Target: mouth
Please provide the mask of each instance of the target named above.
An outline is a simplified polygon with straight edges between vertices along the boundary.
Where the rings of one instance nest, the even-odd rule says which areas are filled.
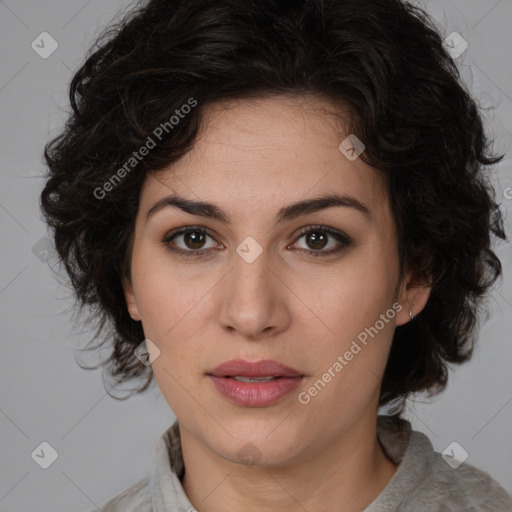
[[[240,382],[252,382],[250,383],[259,382],[267,382],[275,380],[276,380],[283,377],[279,376],[271,376],[257,377],[235,376],[223,376],[226,378],[232,379],[236,380]]]
[[[288,366],[273,360],[263,360],[256,362],[252,362],[241,359],[235,359],[223,363],[206,373],[208,376],[230,378],[243,382],[263,382],[275,380],[281,378],[294,378],[305,377],[302,373]]]
[[[305,376],[293,368],[271,360],[265,360],[254,363],[239,359],[226,362],[218,366],[206,374],[220,394],[231,402],[240,406],[251,407],[262,407],[269,406],[279,401],[299,386]]]

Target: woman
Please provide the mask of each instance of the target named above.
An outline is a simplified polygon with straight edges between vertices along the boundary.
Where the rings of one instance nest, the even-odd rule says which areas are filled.
[[[424,434],[413,431],[402,415],[408,396],[417,391],[440,392],[447,384],[447,365],[471,358],[479,309],[485,295],[501,273],[501,263],[491,248],[491,235],[507,239],[484,167],[502,159],[486,153],[488,143],[478,110],[462,84],[437,29],[423,10],[397,0],[206,1],[153,0],[130,13],[105,34],[72,81],[70,95],[73,112],[62,134],[45,147],[49,173],[41,204],[80,304],[90,307],[103,343],[113,343],[114,352],[104,366],[119,383],[142,377],[141,393],[155,380],[177,418],[154,447],[151,474],[105,504],[102,511],[132,510],[217,512],[222,510],[395,511],[512,510],[512,498],[490,475],[462,461],[458,445],[442,458]],[[390,415],[377,415],[383,405],[391,406]]]

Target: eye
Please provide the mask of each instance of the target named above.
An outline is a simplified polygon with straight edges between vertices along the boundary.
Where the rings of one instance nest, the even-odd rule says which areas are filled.
[[[199,256],[207,254],[210,251],[203,251],[206,238],[209,237],[213,239],[203,228],[195,226],[190,226],[175,232],[170,233],[163,238],[162,242],[174,252],[179,254],[183,254],[187,256]],[[183,247],[178,246],[178,248],[171,246],[171,241],[182,238]]]
[[[312,257],[325,256],[339,252],[343,249],[352,245],[352,240],[347,235],[340,231],[334,230],[325,226],[319,225],[309,227],[299,233],[298,240],[303,238],[308,246],[314,249],[300,249],[300,252],[308,253]],[[214,243],[209,247],[204,245],[208,237],[214,240],[212,236],[208,234],[204,228],[197,226],[188,226],[188,227],[169,233],[163,238],[162,243],[175,253],[187,256],[204,256],[209,254],[213,248],[224,248],[222,244]],[[327,250],[323,250],[333,241],[337,242]],[[174,240],[181,240],[181,245],[177,244]],[[297,242],[294,242],[291,247],[296,246]]]
[[[299,239],[304,238],[305,243],[314,250],[305,249],[304,251],[315,257],[320,256],[324,256],[340,252],[344,248],[348,247],[352,245],[352,240],[345,234],[339,231],[323,226],[319,225],[307,228],[299,233]],[[329,239],[333,239],[338,242],[332,245],[333,240],[331,240],[331,246],[328,250],[324,250],[329,244]],[[296,245],[296,241],[293,245]]]

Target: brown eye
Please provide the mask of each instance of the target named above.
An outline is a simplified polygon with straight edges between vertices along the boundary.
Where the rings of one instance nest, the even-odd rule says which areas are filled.
[[[305,235],[305,239],[307,244],[314,249],[319,250],[317,249],[322,249],[327,245],[328,241],[328,236],[321,232],[310,232]]]
[[[166,246],[173,252],[187,256],[204,256],[212,253],[209,249],[222,248],[222,245],[216,243],[212,236],[207,233],[203,228],[191,226],[168,234],[163,238],[162,242]],[[345,248],[351,246],[352,242],[351,238],[341,232],[322,226],[313,226],[304,231],[299,235],[298,239],[304,239],[307,247],[299,248],[299,251],[305,253],[309,256],[326,256],[340,252]],[[205,246],[208,238],[211,238],[213,242],[209,247]],[[296,241],[292,246],[298,245]]]
[[[183,240],[186,246],[191,249],[200,249],[205,240],[205,234],[198,231],[187,231],[183,236]]]
[[[215,243],[209,247],[204,247],[208,237],[214,239],[203,229],[195,227],[188,227],[178,231],[170,233],[163,238],[162,242],[171,250],[176,253],[194,256],[206,254],[210,248],[216,247]]]
[[[306,246],[305,248],[300,248],[300,250],[305,252],[312,256],[324,256],[340,252],[343,249],[352,245],[352,239],[345,234],[323,226],[314,226],[305,230],[300,233],[298,239],[304,238]],[[332,245],[328,248],[329,242]],[[327,246],[328,249],[324,250]]]

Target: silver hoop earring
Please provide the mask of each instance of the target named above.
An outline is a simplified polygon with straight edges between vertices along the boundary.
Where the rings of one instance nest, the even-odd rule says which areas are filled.
[[[411,309],[409,312],[409,314],[411,318],[411,320],[414,319],[415,315],[414,316]]]

